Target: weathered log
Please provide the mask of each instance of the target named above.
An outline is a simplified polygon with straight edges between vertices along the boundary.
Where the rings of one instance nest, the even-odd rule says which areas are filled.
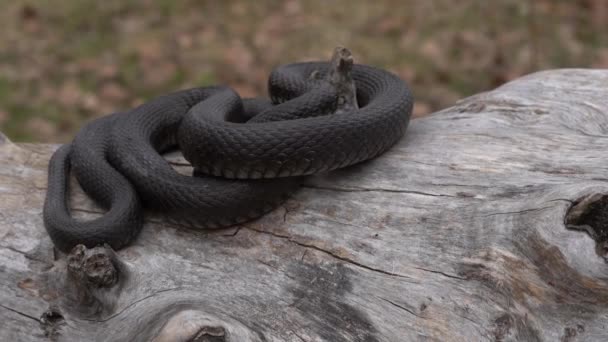
[[[608,196],[608,169],[602,156],[608,148],[608,70],[558,70],[533,74],[490,91],[463,100],[451,108],[413,121],[404,140],[381,158],[323,176],[310,177],[304,187],[282,207],[257,221],[224,230],[200,232],[167,223],[152,213],[135,244],[118,252],[77,250],[69,257],[54,250],[44,229],[41,212],[46,183],[46,164],[55,146],[12,143],[0,137],[0,341],[33,341],[51,339],[61,341],[300,341],[608,341]],[[100,212],[73,183],[72,209],[77,216],[90,219]],[[187,169],[182,158],[172,158],[176,168]]]

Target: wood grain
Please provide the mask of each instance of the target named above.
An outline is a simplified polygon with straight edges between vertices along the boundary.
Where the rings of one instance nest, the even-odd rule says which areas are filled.
[[[528,75],[492,91],[462,100],[453,107],[412,122],[405,139],[382,157],[344,170],[309,178],[305,186],[282,207],[254,222],[224,230],[201,232],[166,223],[166,219],[150,214],[142,233],[133,245],[116,253],[123,268],[120,280],[114,286],[94,288],[88,297],[77,297],[67,275],[66,256],[54,251],[44,229],[41,214],[46,184],[46,165],[55,145],[14,144],[0,137],[0,341],[13,341],[231,341],[608,341],[608,272],[606,261],[608,167],[603,156],[608,149],[608,70],[555,70]],[[76,216],[90,219],[101,212],[73,185],[72,207]],[[183,160],[174,156],[173,164],[187,171]]]

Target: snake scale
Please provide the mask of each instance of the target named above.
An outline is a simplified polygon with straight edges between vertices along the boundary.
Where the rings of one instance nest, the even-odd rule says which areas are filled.
[[[354,64],[349,51],[338,47],[331,62],[310,62],[290,64],[276,68],[269,77],[270,99],[243,99],[231,88],[224,86],[211,86],[179,91],[159,97],[130,110],[105,116],[90,122],[81,129],[71,143],[63,145],[54,154],[49,162],[48,186],[43,215],[45,226],[55,246],[66,253],[79,243],[91,247],[106,243],[116,250],[130,244],[142,229],[144,209],[166,213],[167,217],[199,228],[221,228],[254,219],[273,209],[298,188],[303,176],[334,170],[376,157],[390,148],[405,134],[413,106],[413,98],[407,84],[392,73],[366,65]],[[107,211],[101,217],[90,221],[78,221],[71,216],[69,208],[69,176],[72,172],[86,194]],[[194,176],[181,175],[163,158],[162,153],[177,146],[194,168]]]

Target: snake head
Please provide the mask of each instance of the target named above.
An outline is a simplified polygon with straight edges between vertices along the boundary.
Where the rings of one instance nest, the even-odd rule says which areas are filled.
[[[334,49],[334,52],[330,64],[329,70],[327,77],[328,82],[336,89],[337,95],[337,108],[335,113],[346,112],[354,110],[358,108],[358,105],[356,97],[356,88],[355,83],[352,77],[352,72],[354,61],[352,54],[346,47],[339,46]]]
[[[331,66],[330,68],[331,72],[336,72],[344,75],[351,72],[354,61],[352,54],[349,49],[341,46],[337,46],[334,50],[333,55],[331,61]]]
[[[343,77],[350,74],[354,61],[352,54],[349,49],[341,46],[337,46],[334,50],[332,57],[329,63],[330,65],[327,75],[319,70],[312,71],[309,77],[310,80],[317,80],[317,81],[326,79],[329,80],[335,80],[338,76],[333,75],[336,74],[340,75]]]

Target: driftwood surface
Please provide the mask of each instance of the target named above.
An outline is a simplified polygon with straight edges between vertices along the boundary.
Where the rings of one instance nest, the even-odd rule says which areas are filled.
[[[388,153],[372,161],[326,175],[308,178],[306,185],[283,206],[257,221],[224,230],[199,232],[172,225],[151,214],[136,244],[115,253],[108,249],[78,250],[68,257],[54,250],[44,229],[41,212],[45,194],[47,162],[56,145],[14,144],[0,137],[0,341],[18,341],[306,341],[608,341],[608,227],[608,167],[605,156],[608,146],[608,70],[574,70],[543,71],[514,81],[495,90],[465,99],[451,108],[413,121],[405,138]],[[72,208],[77,217],[92,218],[100,213],[73,182]],[[182,159],[173,158],[175,166],[188,171]]]

